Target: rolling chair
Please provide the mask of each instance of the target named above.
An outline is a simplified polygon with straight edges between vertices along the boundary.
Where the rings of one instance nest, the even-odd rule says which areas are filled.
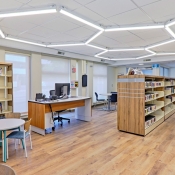
[[[61,127],[63,125],[63,121],[61,120],[68,120],[68,123],[70,123],[70,119],[61,117],[60,118],[59,113],[64,111],[66,110],[63,110],[59,111],[55,111],[58,113],[58,117],[54,117],[53,120],[55,120],[53,121],[58,120],[58,122],[61,122]],[[50,96],[55,96],[55,90],[50,90]]]
[[[112,103],[113,101],[115,105],[115,109],[116,111],[117,99],[117,92],[111,92],[112,96],[111,94],[111,98],[110,100]]]
[[[99,100],[98,95],[95,91],[96,100],[95,107],[96,105],[99,101],[99,104],[103,102],[104,102],[104,107],[106,107],[107,103],[105,99],[100,99]]]

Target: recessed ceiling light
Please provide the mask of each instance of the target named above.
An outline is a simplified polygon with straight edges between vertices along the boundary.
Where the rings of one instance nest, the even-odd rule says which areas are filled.
[[[175,34],[169,27],[165,27],[165,28],[169,33],[169,34],[175,38]]]
[[[73,43],[71,44],[59,44],[51,45],[47,45],[47,47],[62,47],[75,46],[85,45],[85,43]]]
[[[117,60],[115,61],[120,60],[122,61],[123,59],[123,61],[128,60],[135,60],[137,58],[123,58],[115,59],[116,58],[110,60]]]
[[[85,44],[88,46],[102,50],[107,51],[107,49],[93,45],[89,44]]]
[[[110,49],[109,51],[114,52],[117,51],[115,52],[126,51],[135,51],[144,50],[144,48],[127,48],[123,49]]]
[[[137,26],[133,27],[135,26],[131,27],[123,27],[111,28],[105,29],[105,32],[115,31],[119,31],[132,30],[138,30],[151,29],[155,29],[164,28],[164,25],[155,25],[153,26]]]
[[[13,38],[9,37],[4,38],[10,40],[24,43],[34,45],[45,47],[47,46],[45,45],[33,42],[31,42],[23,40]]]
[[[167,41],[163,42],[150,46],[149,45],[146,49],[154,48],[160,46],[165,45],[171,43],[175,41],[175,39],[174,39]]]
[[[157,54],[152,54],[148,55],[142,56],[135,58],[138,59],[149,57],[156,55]]]
[[[99,53],[94,56],[98,56],[103,54],[109,51],[107,50],[104,51]]]
[[[101,34],[104,32],[102,31],[100,31],[97,33],[88,40],[87,39],[86,44],[88,44],[89,43]]]
[[[104,59],[109,60],[111,59],[104,57],[103,57],[96,55],[95,56],[95,57]]]
[[[0,18],[10,17],[21,16],[32,15],[43,14],[52,13],[56,13],[57,11],[56,6],[52,6],[54,7],[36,9],[29,10],[23,11],[19,10],[19,11],[8,12],[4,13],[0,13]]]
[[[142,63],[138,64],[141,65],[145,65]]]
[[[2,38],[5,38],[5,36],[3,32],[1,31],[3,30],[0,30],[0,34]]]
[[[61,9],[60,12],[61,13],[74,19],[86,24],[99,30],[103,31],[105,30],[101,27],[95,24],[93,24],[93,23],[88,21],[73,14],[69,12],[64,9]]]

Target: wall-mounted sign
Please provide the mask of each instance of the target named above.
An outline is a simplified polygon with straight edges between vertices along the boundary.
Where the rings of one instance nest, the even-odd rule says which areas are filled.
[[[76,73],[76,68],[74,67],[72,67],[72,73]]]

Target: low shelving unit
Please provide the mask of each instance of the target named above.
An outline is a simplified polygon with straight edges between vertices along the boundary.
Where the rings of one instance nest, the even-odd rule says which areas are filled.
[[[134,75],[125,75],[121,76],[118,76],[118,110],[117,114],[118,128],[119,130],[145,136],[163,122],[175,112],[175,79],[161,76]]]
[[[13,112],[13,79],[12,64],[10,63],[0,63],[0,104],[1,102],[0,109],[0,115],[2,115],[6,113]],[[2,108],[1,106],[2,104]]]

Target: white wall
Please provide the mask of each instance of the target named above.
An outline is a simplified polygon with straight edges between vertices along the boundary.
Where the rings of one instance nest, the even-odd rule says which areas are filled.
[[[126,66],[119,66],[121,67],[117,67],[116,70],[116,90],[117,88],[117,83],[118,75],[121,74],[126,74],[127,73],[126,70]]]
[[[117,91],[116,78],[116,68],[112,67],[109,67],[108,65],[107,70],[107,92],[116,92]]]
[[[171,77],[175,77],[175,68],[169,68],[169,76]]]

